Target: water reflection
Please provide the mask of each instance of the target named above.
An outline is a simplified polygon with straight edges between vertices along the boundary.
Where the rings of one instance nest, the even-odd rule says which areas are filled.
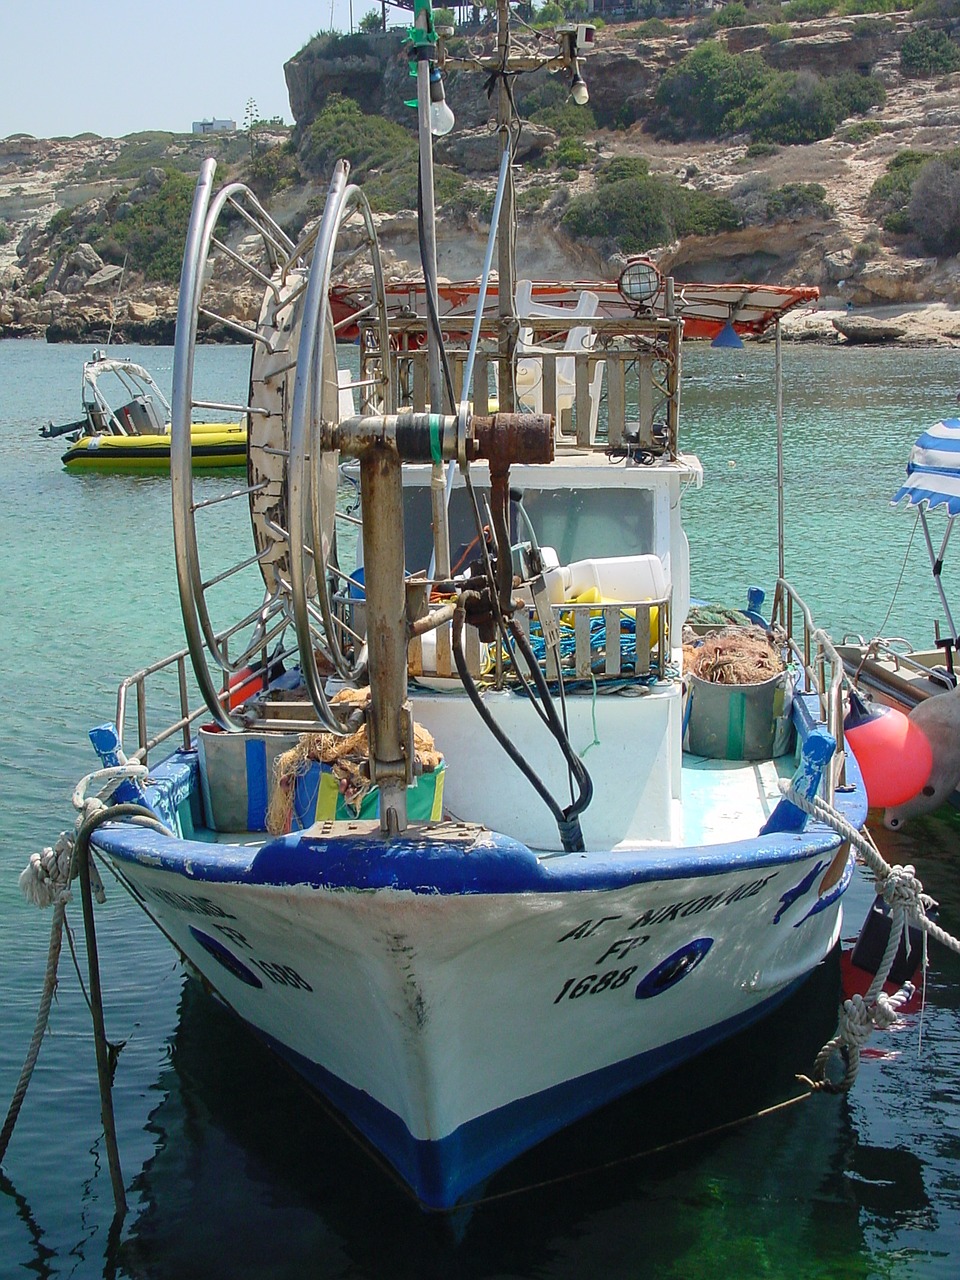
[[[763,1025],[541,1145],[488,1183],[482,1193],[491,1199],[448,1219],[423,1215],[400,1189],[235,1020],[192,979],[184,987],[170,1067],[156,1084],[163,1096],[150,1118],[157,1151],[135,1182],[144,1205],[120,1254],[125,1272],[143,1277],[312,1276],[478,1277],[492,1275],[582,1276],[602,1265],[603,1275],[762,1275],[771,1258],[809,1261],[864,1254],[860,1211],[887,1212],[886,1199],[895,1187],[898,1212],[929,1213],[920,1161],[907,1150],[866,1146],[858,1137],[847,1101],[822,1096],[706,1138],[689,1139],[801,1093],[795,1081],[834,1030],[840,966],[835,954],[802,990]]]

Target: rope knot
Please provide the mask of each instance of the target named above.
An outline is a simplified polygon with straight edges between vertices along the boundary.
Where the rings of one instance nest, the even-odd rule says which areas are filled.
[[[874,1024],[874,1018],[870,1007],[861,994],[856,994],[842,1003],[838,1017],[838,1038],[841,1044],[858,1050],[868,1039]]]
[[[924,915],[923,904],[924,896],[923,885],[916,875],[914,866],[909,865],[895,865],[890,867],[880,886],[880,891],[886,903],[893,908],[901,907],[916,919]]]
[[[42,909],[61,900],[69,901],[71,897],[69,887],[74,845],[74,836],[66,831],[62,831],[53,847],[47,846],[39,853],[31,854],[27,864],[19,878],[19,886],[26,899]]]

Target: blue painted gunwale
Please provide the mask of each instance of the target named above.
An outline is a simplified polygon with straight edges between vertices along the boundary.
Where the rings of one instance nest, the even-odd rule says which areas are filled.
[[[409,834],[389,842],[378,836],[321,837],[301,832],[269,838],[259,848],[168,836],[135,825],[117,823],[101,826],[93,839],[97,847],[118,860],[164,870],[198,882],[368,890],[389,888],[427,894],[554,892],[614,889],[637,883],[690,878],[797,863],[836,850],[840,840],[830,828],[812,823],[802,832],[776,831],[725,844],[633,851],[556,855],[541,859],[525,845],[494,831],[472,845]],[[153,770],[143,797],[163,821],[173,826],[173,808],[183,808],[191,790],[200,788],[196,752],[180,749]],[[859,787],[848,796],[838,795],[838,806],[845,803],[849,820],[859,826],[866,814],[863,794]]]

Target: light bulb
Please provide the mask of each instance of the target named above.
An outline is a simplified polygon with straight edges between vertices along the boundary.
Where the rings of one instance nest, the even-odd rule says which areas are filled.
[[[586,105],[589,100],[589,92],[586,84],[579,74],[574,76],[571,86],[571,95],[575,103],[580,106]]]
[[[430,104],[429,113],[431,133],[435,136],[440,137],[445,136],[453,129],[455,122],[455,116],[445,99],[445,93],[442,77],[438,68],[434,67],[430,73]]]
[[[441,137],[447,134],[453,129],[456,117],[444,98],[439,101],[431,103],[430,110],[430,129],[433,136]]]

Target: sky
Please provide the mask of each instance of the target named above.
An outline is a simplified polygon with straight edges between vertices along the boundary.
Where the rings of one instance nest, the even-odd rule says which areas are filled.
[[[380,11],[379,0],[151,0],[0,0],[0,41],[5,69],[0,77],[0,139],[19,132],[43,138],[92,132],[110,138],[147,130],[190,132],[193,121],[230,118],[242,125],[248,100],[254,99],[261,119],[280,117],[292,123],[282,66],[321,30],[349,31],[371,8]],[[406,15],[398,8],[388,11],[388,24],[403,25]]]

